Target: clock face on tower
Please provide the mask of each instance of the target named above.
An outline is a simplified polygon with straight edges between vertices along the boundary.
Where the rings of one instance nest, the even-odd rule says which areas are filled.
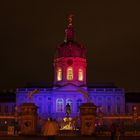
[[[68,59],[67,62],[67,63],[70,67],[73,63],[73,60],[72,59]]]

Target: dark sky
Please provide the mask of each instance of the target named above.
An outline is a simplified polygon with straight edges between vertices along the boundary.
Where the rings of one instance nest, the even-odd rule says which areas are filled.
[[[140,91],[140,18],[140,2],[133,0],[120,0],[115,1],[111,0],[97,1],[99,0],[50,0],[15,0],[4,1],[0,2],[0,89],[21,87],[30,82],[49,82],[53,81],[53,57],[56,46],[64,41],[64,31],[67,26],[67,17],[69,13],[74,13],[73,23],[76,33],[76,40],[79,42],[84,43],[87,49],[87,79],[88,83],[114,83],[120,87],[124,88],[128,91]]]

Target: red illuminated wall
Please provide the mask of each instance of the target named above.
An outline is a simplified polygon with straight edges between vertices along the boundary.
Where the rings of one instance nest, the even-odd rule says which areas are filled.
[[[86,84],[86,59],[78,57],[63,57],[59,58],[56,58],[54,61],[54,84],[57,85],[61,85],[61,86],[66,84],[71,83],[78,86],[83,86],[81,85],[85,86]],[[73,80],[67,80],[67,69],[68,67],[72,67],[73,69]],[[57,72],[58,68],[62,68],[62,79],[61,81],[57,81]],[[83,70],[83,80],[81,81],[78,80],[78,70],[81,69]]]

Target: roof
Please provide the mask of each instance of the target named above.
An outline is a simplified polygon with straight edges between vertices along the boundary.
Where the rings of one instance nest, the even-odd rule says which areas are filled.
[[[91,83],[86,86],[89,88],[119,88],[113,83]]]
[[[0,102],[3,103],[12,102],[16,102],[16,96],[15,91],[10,92],[12,91],[0,91]]]
[[[35,82],[37,83],[33,82],[29,82],[31,83],[27,83],[23,88],[48,88],[53,87],[52,83],[40,82]]]
[[[84,45],[77,43],[74,38],[75,34],[74,27],[73,29],[72,22],[72,17],[69,18],[70,20],[69,24],[65,31],[65,39],[63,43],[59,45],[58,46],[56,50],[55,57],[55,58],[66,57],[75,57],[86,58],[86,47],[85,49]]]
[[[128,104],[128,102],[131,103],[140,103],[140,92],[127,92],[125,95],[125,99]]]
[[[83,45],[76,42],[77,41],[69,40],[71,41],[64,42],[57,47],[55,55],[55,58],[66,57],[75,57],[86,58],[86,49]]]

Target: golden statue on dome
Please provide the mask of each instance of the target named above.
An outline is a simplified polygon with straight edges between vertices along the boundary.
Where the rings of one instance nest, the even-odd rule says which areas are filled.
[[[69,40],[73,40],[74,37],[74,33],[72,27],[72,19],[73,15],[71,13],[68,17],[68,23],[69,21],[67,29],[65,29],[65,37],[64,42],[67,42]]]
[[[69,26],[72,26],[72,17],[75,15],[70,14],[68,18],[69,24]]]

